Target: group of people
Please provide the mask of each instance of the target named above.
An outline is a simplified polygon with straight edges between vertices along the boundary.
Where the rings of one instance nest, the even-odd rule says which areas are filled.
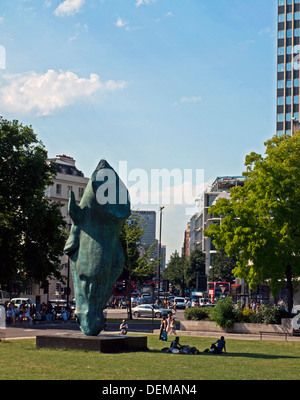
[[[21,326],[23,323],[25,321],[31,322],[33,318],[34,307],[30,305],[26,305],[25,303],[22,303],[19,308],[14,304],[13,303],[9,303],[5,306],[6,316],[6,324],[16,326],[18,322]]]
[[[166,340],[167,335],[171,335],[172,334],[176,335],[176,323],[174,317],[170,314],[168,314],[167,319],[164,315],[161,320],[161,321],[159,337],[159,340]]]
[[[181,345],[179,341],[179,337],[177,336],[171,343],[169,348],[165,348],[161,350],[168,353],[177,354],[175,353],[184,354],[193,354],[195,355],[200,354],[200,349],[199,351],[196,347],[192,347],[188,345]],[[226,342],[223,335],[222,337],[211,345],[210,349],[205,349],[204,352],[215,354],[222,354],[224,351],[226,354]]]
[[[27,304],[24,300],[18,308],[14,303],[10,302],[5,305],[6,320],[6,324],[9,326],[23,325],[24,321],[33,324],[37,321],[53,321],[59,318],[65,321],[71,319],[72,315],[72,310],[67,307],[55,306],[53,307],[50,302],[47,304],[43,303],[36,306],[32,304]]]

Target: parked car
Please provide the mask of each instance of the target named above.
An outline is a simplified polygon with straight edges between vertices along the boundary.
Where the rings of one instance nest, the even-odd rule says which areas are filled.
[[[175,297],[173,300],[172,304],[174,304],[174,300],[176,303],[176,309],[185,309],[185,299],[182,297]]]
[[[147,295],[143,295],[142,297],[144,305],[145,304],[152,304],[152,297]]]
[[[172,312],[170,309],[166,309],[162,308],[157,305],[145,304],[143,304],[133,308],[132,312],[135,317],[145,316],[143,317],[152,317],[152,315],[156,318],[160,318],[163,316],[167,316],[168,314],[172,314]]]

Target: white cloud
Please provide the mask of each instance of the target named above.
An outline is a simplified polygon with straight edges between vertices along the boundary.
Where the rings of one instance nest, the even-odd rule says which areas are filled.
[[[264,34],[269,36],[272,37],[274,36],[274,34],[272,30],[268,25],[267,27],[263,28],[260,32],[259,30],[259,35],[264,35]]]
[[[44,74],[40,74],[33,72],[17,75],[4,75],[3,77],[8,83],[0,88],[0,99],[1,109],[22,113],[35,113],[36,115],[43,116],[52,114],[57,110],[75,103],[77,100],[89,97],[97,91],[113,91],[123,89],[127,86],[127,82],[110,80],[106,82],[101,82],[97,74],[91,74],[89,78],[82,78],[70,71],[59,71],[49,70]]]
[[[138,7],[142,5],[149,5],[155,2],[157,0],[136,0],[136,4],[135,2],[136,7]]]
[[[122,28],[129,24],[129,21],[126,21],[124,20],[120,17],[118,17],[117,22],[114,24],[118,27]]]
[[[185,96],[183,97],[179,100],[179,102],[177,101],[172,105],[177,106],[180,104],[189,103],[194,103],[201,102],[203,97],[199,96],[186,97]]]
[[[77,14],[81,9],[85,3],[85,0],[66,0],[59,4],[59,6],[55,9],[54,14],[57,16],[61,17],[73,15]]]
[[[167,12],[165,16],[168,17],[174,17],[174,15],[172,11],[168,11],[170,12]]]

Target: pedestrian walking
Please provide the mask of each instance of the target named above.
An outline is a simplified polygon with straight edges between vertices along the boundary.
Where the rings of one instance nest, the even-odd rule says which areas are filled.
[[[164,315],[161,320],[160,331],[159,336],[159,340],[163,340],[163,333],[166,332],[167,326],[166,318]]]

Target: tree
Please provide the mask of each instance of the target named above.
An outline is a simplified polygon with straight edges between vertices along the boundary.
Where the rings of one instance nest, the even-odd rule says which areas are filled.
[[[129,319],[132,319],[131,300],[131,283],[132,278],[139,279],[145,278],[153,274],[158,264],[158,260],[153,258],[153,253],[156,242],[146,251],[140,247],[143,230],[141,227],[141,217],[133,213],[127,220],[124,225],[121,232],[120,237],[122,244],[125,257],[125,263],[122,275],[129,279],[129,291],[128,298],[129,302],[128,306],[129,314]]]
[[[245,162],[246,170],[243,174],[246,178],[244,187],[231,188],[231,200],[221,199],[208,211],[216,216],[224,216],[221,225],[211,225],[206,234],[214,239],[215,246],[220,249],[224,247],[226,254],[237,257],[237,266],[233,271],[235,276],[245,279],[250,284],[250,288],[255,290],[258,284],[269,281],[273,296],[277,294],[280,286],[287,285],[288,310],[291,311],[293,304],[293,282],[300,274],[300,131],[292,137],[287,136],[275,137],[265,143],[266,149],[264,157],[254,152],[247,156]]]
[[[170,280],[175,287],[183,292],[185,291],[185,274],[186,260],[184,256],[180,256],[177,250],[175,250],[175,251],[171,256],[166,268],[165,269],[162,274],[163,279],[167,279]]]
[[[30,280],[40,284],[45,282],[51,275],[59,280],[62,278],[60,272],[60,256],[62,255],[66,237],[65,232],[65,222],[61,213],[59,204],[50,202],[44,195],[45,189],[52,184],[52,179],[56,172],[56,167],[46,163],[47,153],[43,145],[38,139],[31,127],[23,126],[16,121],[11,122],[0,118],[0,257],[1,261],[0,276],[0,284],[9,289],[10,283]]]
[[[191,251],[189,258],[186,263],[185,274],[185,278],[186,286],[191,289],[196,289],[194,288],[198,287],[197,280],[198,279],[199,281],[199,278],[205,276],[205,254],[198,248],[196,248]]]
[[[124,268],[130,278],[143,279],[152,275],[158,265],[158,260],[154,258],[154,249],[157,243],[153,243],[149,249],[144,249],[141,245],[141,239],[143,234],[143,230],[141,226],[141,217],[133,213],[127,220],[124,225],[120,236],[125,256],[125,264]]]
[[[229,257],[224,249],[219,249],[216,253],[212,254],[212,258],[211,262],[214,269],[209,271],[209,280],[211,281],[228,282],[233,283],[234,279],[233,270],[236,266],[236,256]]]

